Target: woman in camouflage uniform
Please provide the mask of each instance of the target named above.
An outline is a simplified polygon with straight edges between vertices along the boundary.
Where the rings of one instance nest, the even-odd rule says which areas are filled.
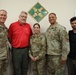
[[[33,26],[34,33],[33,34],[30,39],[30,48],[29,55],[31,59],[31,63],[33,71],[33,74],[36,75],[44,75],[45,73],[44,68],[45,70],[45,62],[46,48],[46,39],[44,34],[40,33],[40,25],[37,23],[36,22]]]

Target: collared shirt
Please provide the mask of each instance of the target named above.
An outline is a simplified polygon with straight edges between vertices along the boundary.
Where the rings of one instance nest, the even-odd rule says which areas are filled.
[[[16,22],[12,23],[9,28],[8,31],[8,38],[11,39],[11,45],[15,48],[20,48],[27,47],[29,45],[29,41],[31,34],[32,36],[32,31],[30,25],[28,23],[24,23],[22,26],[19,21]]]
[[[54,23],[56,24],[52,26],[50,25],[51,26],[47,29],[46,33],[47,43],[47,54],[50,55],[61,55],[62,57],[62,58],[66,59],[70,49],[69,48],[69,40],[67,32],[65,28],[65,27],[62,26],[57,23]],[[47,36],[48,36],[48,37],[47,38]]]

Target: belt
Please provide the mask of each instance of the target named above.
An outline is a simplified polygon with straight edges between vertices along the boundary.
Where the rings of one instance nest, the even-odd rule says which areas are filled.
[[[16,47],[18,48],[12,47],[13,48],[18,49],[22,49],[30,47],[28,46],[26,47]]]

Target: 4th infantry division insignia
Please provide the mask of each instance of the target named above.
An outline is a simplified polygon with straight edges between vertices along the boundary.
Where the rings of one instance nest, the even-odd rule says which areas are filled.
[[[30,9],[28,13],[38,22],[40,22],[48,13],[48,11],[43,7],[42,6],[40,3],[35,4],[31,9]]]

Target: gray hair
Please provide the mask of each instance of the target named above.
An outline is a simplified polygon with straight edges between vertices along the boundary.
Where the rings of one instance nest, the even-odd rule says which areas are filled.
[[[25,13],[24,14],[28,15],[27,14],[27,12],[23,11],[19,14]]]
[[[3,11],[7,13],[7,11],[3,9],[0,10],[1,11]]]

